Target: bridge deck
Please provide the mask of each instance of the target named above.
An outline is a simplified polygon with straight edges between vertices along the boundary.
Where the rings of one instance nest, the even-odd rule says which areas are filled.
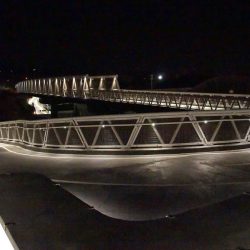
[[[250,189],[250,158],[249,149],[245,150],[204,153],[149,156],[100,156],[62,155],[36,152],[9,145],[1,144],[0,152],[1,162],[0,173],[25,173],[40,174],[49,178],[82,200],[108,216],[124,219],[133,220],[154,219],[163,217],[167,214],[176,214],[203,205],[209,204],[237,196]],[[141,202],[145,202],[143,207],[135,207],[135,197],[137,193]],[[162,201],[162,206],[157,212],[152,208],[156,206],[153,199]]]

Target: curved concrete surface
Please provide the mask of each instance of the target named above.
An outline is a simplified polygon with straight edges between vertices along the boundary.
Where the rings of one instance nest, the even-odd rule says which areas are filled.
[[[97,156],[63,155],[30,151],[14,145],[0,144],[0,173],[37,173],[46,176],[100,212],[111,217],[127,220],[144,220],[161,218],[171,214],[177,214],[198,207],[228,199],[250,191],[250,150],[226,151],[215,152],[171,155],[143,156]]]
[[[0,213],[3,218],[20,249],[44,250],[67,249],[75,250],[84,249],[114,249],[125,250],[129,249],[144,250],[160,249],[177,250],[245,250],[250,249],[250,229],[249,225],[250,211],[250,196],[242,195],[217,204],[196,209],[177,216],[173,219],[166,218],[148,221],[121,221],[104,216],[52,183],[47,178],[33,174],[16,174],[14,175],[0,175]],[[160,206],[159,202],[153,205]]]

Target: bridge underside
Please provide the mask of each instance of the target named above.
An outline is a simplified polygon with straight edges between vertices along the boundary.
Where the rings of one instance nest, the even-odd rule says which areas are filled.
[[[40,102],[51,105],[51,118],[66,117],[74,116],[99,115],[117,114],[134,113],[139,113],[160,112],[173,111],[173,109],[157,106],[148,106],[137,104],[123,103],[117,102],[113,102],[90,99],[73,98],[69,97],[51,96],[47,96],[35,94],[32,95],[40,98]],[[69,110],[72,112],[63,116],[64,111],[68,112],[66,111]]]

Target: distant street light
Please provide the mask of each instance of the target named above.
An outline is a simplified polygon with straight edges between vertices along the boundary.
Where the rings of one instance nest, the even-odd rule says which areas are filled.
[[[150,77],[151,89],[153,89],[153,82],[155,78],[155,75],[151,74]],[[162,80],[163,79],[163,75],[161,74],[157,76],[158,81],[159,80]]]

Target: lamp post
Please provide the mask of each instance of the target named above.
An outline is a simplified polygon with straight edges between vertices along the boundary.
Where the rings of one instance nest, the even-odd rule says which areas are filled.
[[[151,90],[153,89],[153,81],[154,75],[152,73],[150,76]]]
[[[151,73],[150,77],[151,91],[153,88],[154,75],[152,74]],[[163,75],[161,74],[160,73],[157,77],[158,80],[162,80],[163,79]]]

